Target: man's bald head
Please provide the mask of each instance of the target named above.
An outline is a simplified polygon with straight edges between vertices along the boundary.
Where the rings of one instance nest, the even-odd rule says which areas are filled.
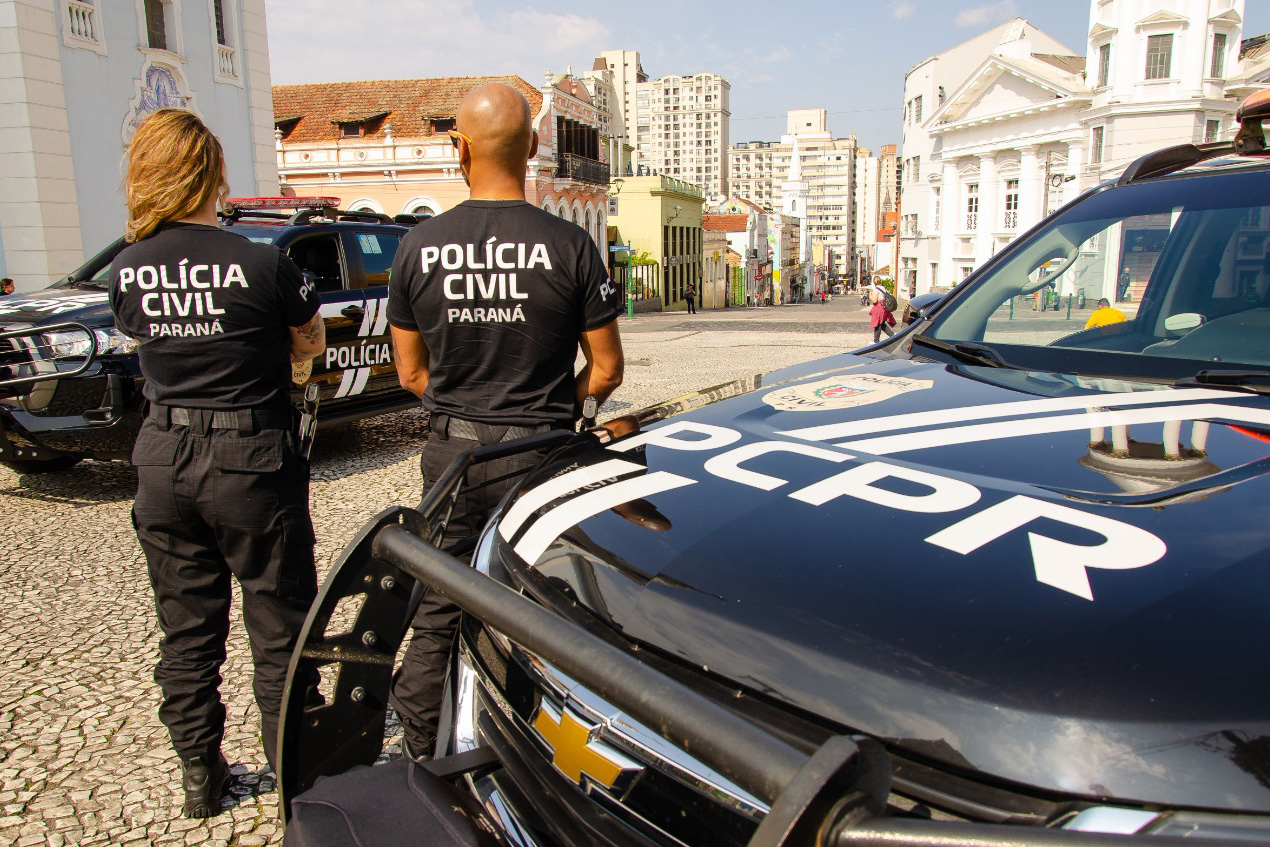
[[[523,175],[525,165],[531,154],[533,143],[530,106],[522,94],[505,84],[491,83],[474,88],[461,101],[457,115],[457,129],[471,139],[470,154],[475,167],[485,166]]]

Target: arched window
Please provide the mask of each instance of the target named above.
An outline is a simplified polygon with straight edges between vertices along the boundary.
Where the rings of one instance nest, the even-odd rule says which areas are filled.
[[[346,208],[350,211],[371,212],[379,214],[384,214],[383,209],[381,205],[372,199],[366,198],[362,198],[349,202]]]
[[[443,210],[440,204],[430,197],[423,196],[412,198],[405,203],[402,208],[402,212],[406,214],[434,216],[440,214]]]
[[[542,208],[550,214],[556,215],[556,210],[551,199],[549,198],[543,201]]]

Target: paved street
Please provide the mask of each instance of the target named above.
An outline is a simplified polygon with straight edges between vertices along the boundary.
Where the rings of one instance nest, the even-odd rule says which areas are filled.
[[[142,556],[128,519],[136,476],[126,464],[88,462],[55,474],[20,476],[0,468],[0,769],[0,843],[26,845],[176,844],[263,845],[282,841],[271,780],[260,776],[265,762],[255,734],[258,722],[250,692],[250,661],[237,607],[222,691],[229,711],[225,752],[233,767],[232,799],[224,813],[205,822],[180,818],[177,764],[156,714],[159,693],[151,678],[158,637]],[[867,317],[857,298],[840,297],[833,303],[643,316],[621,320],[627,357],[627,383],[601,413],[602,417],[697,389],[857,347],[868,341]],[[409,411],[320,434],[314,454],[312,497],[319,569],[325,570],[357,527],[387,505],[418,502],[417,414]]]

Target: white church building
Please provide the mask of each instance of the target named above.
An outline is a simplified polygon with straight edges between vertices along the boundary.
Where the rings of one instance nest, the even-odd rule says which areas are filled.
[[[1243,38],[1243,0],[1091,0],[1085,56],[1079,56],[1019,18],[917,65],[906,75],[899,246],[901,291],[920,293],[957,284],[1019,234],[1085,190],[1115,177],[1136,158],[1168,145],[1231,139],[1234,112],[1243,96],[1270,84],[1270,46],[1264,38]],[[1117,297],[1116,271],[1109,271],[1086,295]],[[1146,279],[1135,279],[1127,295],[1131,299]],[[1117,269],[1132,257],[1116,255]]]
[[[123,234],[126,214],[121,185],[124,149],[140,121],[161,107],[185,108],[201,116],[225,146],[231,190],[236,195],[277,194],[278,186],[264,0],[0,0],[0,277],[13,277],[18,290],[37,290],[75,269],[81,262]]]

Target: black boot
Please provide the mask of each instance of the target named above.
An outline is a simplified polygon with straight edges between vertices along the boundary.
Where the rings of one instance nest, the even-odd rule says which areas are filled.
[[[197,756],[182,761],[182,786],[184,794],[183,816],[189,818],[207,818],[219,813],[222,790],[229,777],[229,768],[222,754],[217,753],[210,764],[208,759],[213,757]]]
[[[426,741],[420,742],[417,747],[410,740],[408,734],[403,734],[402,743],[402,752],[405,757],[421,764],[432,760],[432,750],[435,744],[435,740],[430,742]]]

